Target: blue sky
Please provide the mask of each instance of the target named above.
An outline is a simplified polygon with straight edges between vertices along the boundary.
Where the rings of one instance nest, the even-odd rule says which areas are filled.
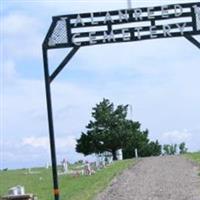
[[[70,162],[84,157],[80,154],[75,153],[75,139],[79,137],[85,126],[91,118],[91,108],[105,97],[117,104],[130,104],[133,108],[132,119],[142,122],[142,129],[149,129],[151,139],[157,139],[162,143],[179,143],[185,140],[191,152],[200,150],[200,95],[199,88],[200,82],[199,75],[200,51],[183,37],[176,39],[165,39],[130,43],[106,45],[81,48],[62,72],[55,80],[52,87],[55,128],[58,162],[65,156]],[[0,106],[1,112],[1,139],[1,164],[0,168],[12,168],[44,165],[50,161],[46,107],[41,46],[43,40],[51,22],[51,17],[55,15],[127,8],[127,0],[116,0],[109,1],[103,0],[81,1],[67,0],[63,1],[13,0],[2,0],[1,5],[1,66],[0,70],[1,80],[1,102]],[[67,49],[51,51],[51,72],[66,53]],[[172,3],[171,0],[156,1],[138,0],[132,2],[134,7],[158,5]],[[172,2],[196,2],[180,0]]]

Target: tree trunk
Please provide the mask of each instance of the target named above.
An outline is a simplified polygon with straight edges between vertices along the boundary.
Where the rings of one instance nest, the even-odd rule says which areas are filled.
[[[113,160],[117,160],[116,150],[113,149],[112,152]]]

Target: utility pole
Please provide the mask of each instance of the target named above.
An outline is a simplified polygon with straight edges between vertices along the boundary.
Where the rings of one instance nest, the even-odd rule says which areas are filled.
[[[127,0],[128,9],[131,9],[132,8],[132,4],[131,0]]]
[[[130,112],[130,120],[134,119],[133,118],[133,113],[132,115],[133,111],[133,108],[131,104],[128,104],[128,105]]]

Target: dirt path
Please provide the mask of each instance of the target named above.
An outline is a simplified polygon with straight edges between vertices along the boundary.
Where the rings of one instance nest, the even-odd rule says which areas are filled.
[[[198,167],[193,164],[189,161],[181,157],[177,156],[165,156],[159,157],[144,158],[137,164],[133,167],[125,171],[111,183],[112,184],[95,199],[97,200],[200,200],[200,176],[198,176]]]

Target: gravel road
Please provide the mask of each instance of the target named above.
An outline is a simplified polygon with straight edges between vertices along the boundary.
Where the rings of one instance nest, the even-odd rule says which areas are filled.
[[[141,159],[137,164],[129,169],[124,171],[121,175],[114,179],[108,188],[97,196],[96,200],[200,200],[200,177],[198,174],[199,166],[195,165],[191,162],[187,160],[182,157],[176,156],[165,156],[161,157],[153,157]]]

